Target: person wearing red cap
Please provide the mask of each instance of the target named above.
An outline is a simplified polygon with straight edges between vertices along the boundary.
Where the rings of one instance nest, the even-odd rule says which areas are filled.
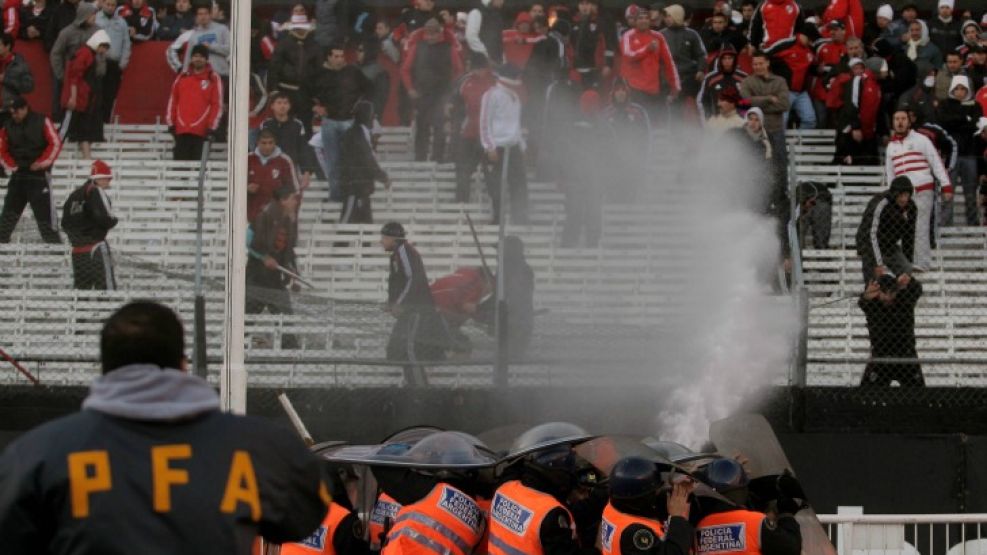
[[[20,97],[11,102],[10,116],[0,129],[0,162],[11,175],[0,217],[0,243],[9,243],[14,229],[26,205],[30,204],[42,238],[48,243],[60,243],[61,239],[55,227],[56,218],[51,193],[51,168],[58,156],[62,145],[58,132],[49,118],[31,111],[25,99]]]
[[[717,97],[717,114],[705,122],[705,129],[711,132],[714,136],[718,136],[722,135],[731,129],[743,127],[745,123],[744,119],[737,113],[737,107],[740,103],[742,99],[737,89],[733,87],[729,87],[720,91]]]
[[[116,285],[111,254],[106,239],[107,233],[117,225],[118,220],[112,213],[111,204],[106,192],[110,187],[113,176],[110,166],[100,160],[95,160],[92,164],[89,179],[69,195],[63,207],[62,227],[66,233],[72,246],[72,264],[75,289],[87,290],[116,290]]]
[[[533,32],[533,18],[528,11],[522,11],[517,14],[514,23],[514,28],[506,29],[502,32],[502,39],[506,61],[520,68],[525,68],[533,50],[535,44],[545,39],[542,34]]]

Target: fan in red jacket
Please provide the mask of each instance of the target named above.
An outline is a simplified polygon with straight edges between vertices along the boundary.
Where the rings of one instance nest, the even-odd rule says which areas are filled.
[[[804,21],[804,15],[798,3],[794,0],[765,0],[757,8],[751,21],[749,38],[751,43],[755,48],[773,55],[791,46],[797,39],[798,30],[802,29]]]
[[[681,82],[671,54],[663,35],[651,29],[648,10],[638,8],[635,20],[635,28],[626,32],[621,38],[621,52],[623,57],[621,65],[621,74],[630,89],[632,101],[639,103],[648,110],[653,122],[658,121],[661,89],[662,77],[671,90],[667,91],[670,97],[675,97],[681,92]]]
[[[816,58],[814,66],[815,77],[811,90],[811,95],[814,100],[821,102],[825,102],[829,87],[829,82],[833,77],[837,68],[847,51],[845,40],[846,30],[835,26],[832,30],[830,39],[821,39],[816,46]]]
[[[166,115],[167,124],[175,136],[174,160],[196,161],[200,159],[203,143],[206,136],[215,132],[219,125],[223,112],[223,88],[221,79],[212,69],[208,62],[209,49],[204,43],[193,47],[190,60],[189,68],[178,76],[173,84]]]
[[[976,102],[981,106],[983,113],[984,117],[987,117],[987,86],[980,89],[976,95]]]
[[[288,155],[283,153],[277,145],[276,137],[273,131],[269,129],[264,129],[259,132],[256,149],[248,156],[248,174],[247,217],[248,222],[253,223],[254,218],[273,200],[275,191],[285,186],[293,188],[296,192],[300,190],[294,163]]]
[[[471,349],[471,341],[460,329],[469,319],[478,317],[481,303],[492,291],[492,283],[490,277],[484,269],[479,267],[461,267],[452,274],[438,278],[429,286],[436,308],[446,323],[450,335],[452,350],[467,354]]]
[[[865,67],[863,60],[854,58],[849,61],[851,73],[841,75],[843,97],[842,106],[837,118],[836,162],[846,164],[878,164],[878,152],[876,134],[878,113],[881,102],[881,88],[875,75]]]
[[[830,30],[828,24],[833,21],[840,21],[844,26],[848,37],[862,38],[865,24],[864,10],[860,0],[830,0],[829,4],[822,15],[821,27],[823,35],[828,35]]]

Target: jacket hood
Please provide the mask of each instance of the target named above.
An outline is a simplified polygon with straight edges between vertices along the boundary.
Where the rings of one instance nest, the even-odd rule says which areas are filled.
[[[489,7],[492,1],[493,0],[481,0],[481,5],[484,7]]]
[[[665,8],[665,13],[668,14],[674,26],[681,27],[679,26],[684,26],[685,18],[685,10],[681,5],[673,4]]]
[[[261,154],[259,147],[256,147],[252,153],[257,156],[260,161],[262,165],[266,165],[270,161],[276,158],[282,154],[282,150],[276,146],[272,152],[271,155],[266,157]]]
[[[205,380],[175,369],[164,369],[150,364],[133,364],[116,369],[100,377],[91,385],[89,394],[82,404],[82,408],[125,419],[148,421],[172,421],[186,419],[219,409],[219,397]]]
[[[922,31],[922,35],[918,43],[919,45],[924,46],[930,42],[928,25],[924,21],[920,19],[915,19],[920,24]]]
[[[95,51],[103,44],[111,44],[112,42],[108,33],[104,29],[99,29],[86,41],[86,45],[91,49]]]
[[[73,22],[73,25],[82,27],[82,25],[88,18],[96,13],[98,9],[94,4],[87,2],[79,2],[76,9],[76,16]]]
[[[965,75],[954,75],[952,78],[949,89],[950,98],[952,96],[953,92],[956,88],[961,86],[966,88],[967,92],[965,98],[961,100],[969,100],[971,97],[971,88],[969,78]]]
[[[975,21],[971,20],[966,20],[962,25],[960,30],[960,34],[961,40],[965,42],[964,31],[969,27],[974,27],[977,31],[978,37],[981,31],[981,27]]]

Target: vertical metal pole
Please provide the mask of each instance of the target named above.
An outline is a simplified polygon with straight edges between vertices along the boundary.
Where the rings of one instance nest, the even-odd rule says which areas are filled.
[[[497,275],[495,313],[495,335],[497,344],[494,383],[495,387],[506,387],[508,383],[508,375],[506,319],[507,313],[505,294],[504,241],[506,234],[506,217],[508,186],[507,181],[511,146],[505,146],[502,164],[502,171],[499,197]]]
[[[195,288],[194,321],[194,343],[193,366],[195,375],[205,379],[207,375],[206,355],[205,304],[202,285],[203,273],[203,229],[205,176],[211,145],[211,141],[207,139],[203,144],[198,179],[196,230]]]
[[[232,33],[231,66],[230,82],[232,91],[228,96],[232,101],[229,112],[228,187],[227,215],[228,219],[227,246],[229,255],[227,260],[225,310],[223,341],[223,364],[220,383],[221,402],[225,410],[243,414],[246,410],[246,370],[244,364],[244,320],[246,252],[246,218],[247,148],[248,120],[245,110],[241,110],[249,97],[250,71],[250,23],[253,0],[238,0],[231,3],[233,28]]]

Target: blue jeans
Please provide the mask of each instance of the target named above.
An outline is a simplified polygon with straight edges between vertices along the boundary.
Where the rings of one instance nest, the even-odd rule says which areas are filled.
[[[342,201],[339,160],[342,136],[353,124],[353,120],[335,120],[324,118],[321,125],[321,135],[326,158],[329,168],[330,200]]]
[[[978,191],[977,160],[975,156],[957,156],[956,164],[951,174],[952,183],[955,187],[959,185],[963,186],[964,206],[964,222],[958,225],[969,225],[974,226],[978,225],[977,198]],[[950,226],[954,225],[953,201],[943,202],[943,212],[941,225]]]
[[[807,130],[815,129],[817,124],[815,108],[814,108],[811,97],[807,91],[797,93],[789,92],[789,96],[791,107],[790,111],[794,111],[798,115],[800,122],[800,129]],[[786,112],[785,119],[785,124],[787,129],[788,115]]]

